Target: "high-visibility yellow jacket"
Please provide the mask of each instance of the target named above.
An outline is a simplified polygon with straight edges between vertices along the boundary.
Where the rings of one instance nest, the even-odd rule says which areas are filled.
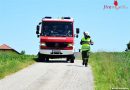
[[[90,37],[86,38],[84,36],[81,40],[80,44],[82,45],[81,49],[82,51],[86,51],[86,50],[90,51],[91,38]]]

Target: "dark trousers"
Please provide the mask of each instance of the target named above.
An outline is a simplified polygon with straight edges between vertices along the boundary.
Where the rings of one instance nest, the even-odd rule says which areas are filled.
[[[82,57],[83,63],[86,63],[87,65],[88,61],[90,52],[87,50],[86,51],[82,51]]]

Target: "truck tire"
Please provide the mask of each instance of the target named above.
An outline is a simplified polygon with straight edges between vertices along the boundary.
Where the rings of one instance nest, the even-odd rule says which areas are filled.
[[[66,60],[67,62],[71,59],[67,57]]]
[[[49,58],[48,57],[44,59],[46,60],[44,61],[49,62]]]
[[[74,63],[74,59],[70,59],[70,63]]]
[[[38,60],[36,61],[41,62],[42,62],[42,56],[39,52],[38,55]]]
[[[75,57],[73,54],[70,59],[70,63],[74,63]]]
[[[45,58],[42,54],[38,53],[38,62],[45,62]]]

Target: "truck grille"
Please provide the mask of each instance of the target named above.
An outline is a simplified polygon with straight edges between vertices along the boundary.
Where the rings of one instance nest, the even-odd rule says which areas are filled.
[[[59,42],[47,42],[46,45],[47,47],[54,48],[63,48],[67,47],[68,44],[67,43]]]

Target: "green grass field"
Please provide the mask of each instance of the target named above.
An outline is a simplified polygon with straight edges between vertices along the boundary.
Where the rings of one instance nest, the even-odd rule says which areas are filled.
[[[36,57],[32,55],[20,55],[13,52],[0,52],[0,79],[1,79],[10,74],[16,72],[21,69],[27,67],[29,65],[34,63],[35,62],[34,58]]]
[[[111,90],[111,88],[129,88],[130,90],[130,52],[95,52],[97,53],[92,53],[89,60],[89,63],[92,67],[93,72],[94,76],[95,90]]]
[[[89,61],[89,63],[92,67],[93,72],[94,76],[95,90],[111,90],[111,88],[129,88],[130,90],[130,52],[97,52],[95,53],[91,53]],[[0,79],[12,73],[16,72],[21,69],[26,67],[31,64],[33,64],[35,62],[34,58],[36,58],[35,56],[31,55],[19,55],[15,53],[11,52],[0,52]],[[78,59],[81,59],[81,57],[79,54]]]

